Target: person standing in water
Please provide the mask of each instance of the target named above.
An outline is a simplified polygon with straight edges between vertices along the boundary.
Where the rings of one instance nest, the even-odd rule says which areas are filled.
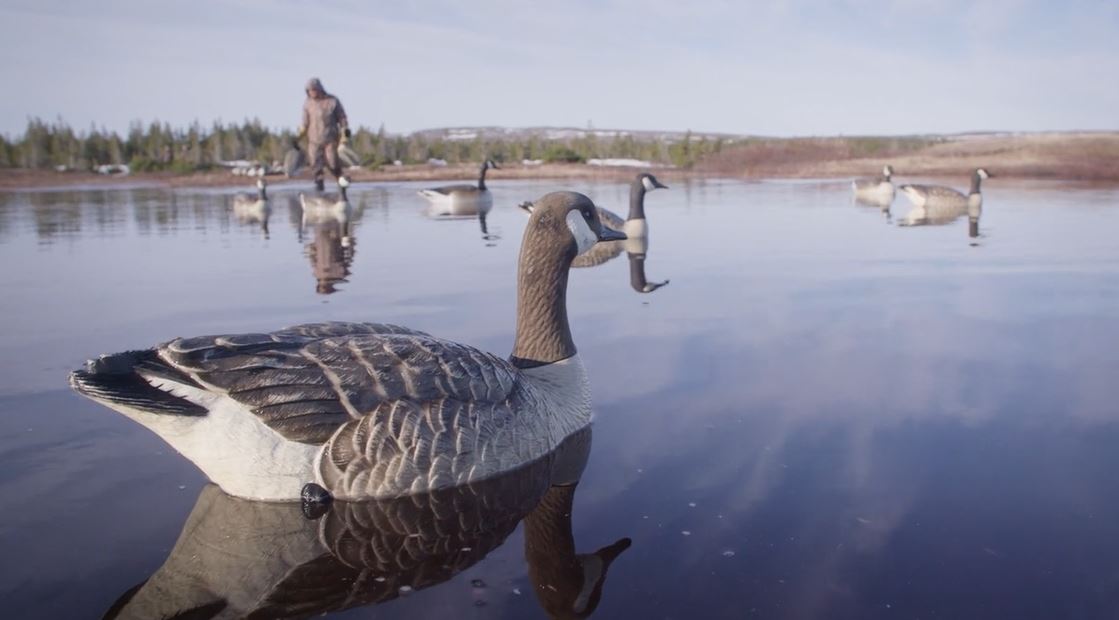
[[[333,95],[327,93],[318,78],[311,78],[307,83],[305,89],[307,95],[302,112],[302,119],[298,135],[299,139],[306,136],[309,156],[316,189],[320,191],[324,190],[324,166],[328,168],[337,181],[342,175],[337,151],[339,142],[345,143],[351,135],[346,114],[340,100]]]

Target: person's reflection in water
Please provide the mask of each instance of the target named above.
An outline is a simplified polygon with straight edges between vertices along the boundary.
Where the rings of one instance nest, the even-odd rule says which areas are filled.
[[[407,592],[442,584],[499,548],[524,518],[525,554],[530,579],[542,606],[553,618],[584,618],[592,615],[601,599],[608,568],[631,543],[626,537],[590,554],[577,554],[572,531],[572,513],[576,486],[589,456],[591,433],[589,427],[567,439],[555,452],[515,472],[472,485],[393,500],[362,502],[335,502],[320,513],[309,509],[322,506],[258,502],[233,498],[212,484],[204,488],[167,560],[150,578],[121,595],[106,613],[105,618],[307,617],[392,600]]]
[[[336,221],[326,221],[314,225],[314,235],[312,241],[306,245],[306,253],[311,263],[313,273],[316,280],[316,292],[320,294],[331,294],[337,291],[336,284],[347,281],[354,256],[356,240],[352,237],[350,224],[342,224]]]

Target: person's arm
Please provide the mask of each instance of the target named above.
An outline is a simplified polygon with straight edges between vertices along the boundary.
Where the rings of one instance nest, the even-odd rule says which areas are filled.
[[[308,130],[310,119],[306,101],[302,109],[302,115],[299,130],[297,135],[297,139],[302,139],[306,134]]]
[[[348,139],[351,134],[348,124],[348,120],[340,99],[335,98],[336,103],[335,112],[336,121],[344,137]]]

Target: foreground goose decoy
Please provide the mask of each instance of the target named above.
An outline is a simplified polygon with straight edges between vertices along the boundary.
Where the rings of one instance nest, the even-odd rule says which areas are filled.
[[[73,388],[149,428],[195,464],[227,493],[252,500],[296,500],[305,486],[344,499],[392,498],[481,481],[532,462],[554,449],[562,439],[590,424],[591,416],[587,378],[571,336],[566,307],[568,271],[574,257],[597,243],[625,237],[601,226],[593,201],[577,192],[555,192],[539,200],[525,230],[518,267],[517,322],[513,350],[508,360],[408,328],[372,323],[327,323],[303,325],[275,332],[179,338],[153,348],[102,356],[69,376]]]
[[[882,176],[876,177],[855,179],[852,183],[852,189],[856,200],[863,203],[881,207],[888,207],[892,202],[895,196],[895,189],[892,178],[894,171],[891,165],[885,165],[882,172]]]
[[[324,507],[256,502],[235,498],[210,485],[202,490],[177,542],[161,567],[141,584],[119,597],[104,618],[302,618],[395,600],[406,588],[417,591],[447,582],[500,547],[523,519],[525,527],[524,544],[530,579],[542,605],[556,617],[589,617],[601,598],[609,566],[631,543],[625,538],[592,553],[577,553],[572,532],[572,512],[576,483],[586,461],[590,441],[589,428],[565,440],[558,450],[522,469],[488,481],[407,498],[365,502],[337,502]]]
[[[234,214],[242,224],[259,224],[266,239],[269,235],[268,224],[271,213],[271,209],[266,191],[266,181],[262,177],[255,182],[258,190],[257,194],[239,194],[234,196],[232,204]]]
[[[500,169],[498,165],[488,158],[481,166],[477,185],[462,184],[443,186],[420,190],[418,194],[430,201],[429,214],[434,215],[476,215],[482,212],[488,212],[492,207],[493,201],[491,191],[485,186],[485,179],[486,171],[490,169]]]

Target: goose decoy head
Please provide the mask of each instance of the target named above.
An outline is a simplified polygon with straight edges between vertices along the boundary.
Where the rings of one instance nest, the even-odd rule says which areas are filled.
[[[647,173],[640,173],[638,178],[646,191],[651,191],[655,189],[668,189],[668,186],[661,183],[651,174]]]
[[[541,233],[553,238],[565,236],[576,247],[575,255],[583,253],[599,241],[615,241],[627,239],[626,235],[603,226],[598,215],[598,210],[590,198],[580,193],[565,191],[551,193],[534,202],[526,234],[535,236]]]
[[[487,159],[484,163],[484,169],[500,169],[500,166],[496,162],[491,159]]]
[[[988,171],[984,168],[977,168],[975,173],[978,177],[982,179],[986,179],[990,178],[994,176]]]
[[[883,169],[883,176],[888,179],[894,174],[894,170],[891,165],[885,165]]]

